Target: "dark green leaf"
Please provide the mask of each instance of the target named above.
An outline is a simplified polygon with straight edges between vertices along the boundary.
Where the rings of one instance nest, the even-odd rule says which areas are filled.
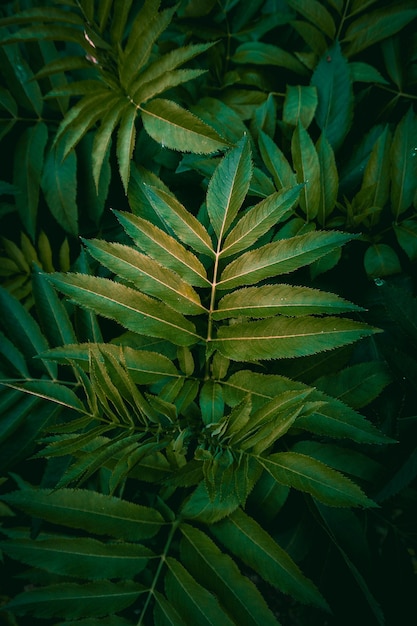
[[[387,244],[381,243],[372,245],[366,250],[364,258],[364,265],[367,275],[372,278],[376,278],[395,274],[401,272],[401,265],[398,257],[394,249]]]
[[[136,136],[136,128],[135,124],[137,115],[137,109],[133,106],[129,106],[122,114],[119,127],[117,141],[117,155],[120,174],[126,194],[127,192],[130,176],[130,172],[131,160],[135,144]]]
[[[320,199],[317,218],[321,226],[325,225],[327,217],[332,213],[336,203],[339,187],[339,181],[337,168],[333,150],[324,132],[320,137],[317,143],[316,148],[318,156],[320,169]]]
[[[308,128],[314,117],[318,102],[317,91],[315,86],[287,85],[283,111],[283,122],[296,127],[299,121],[304,128]]]
[[[296,176],[283,153],[268,135],[267,136],[262,130],[259,134],[259,147],[261,155],[266,167],[273,177],[277,189],[296,186]]]
[[[297,59],[294,55],[274,45],[261,42],[245,42],[238,47],[232,58],[235,63],[242,64],[269,65],[286,68],[298,74],[302,75],[306,73],[305,67]]]
[[[323,4],[317,0],[287,0],[287,4],[294,9],[323,31],[330,39],[333,39],[336,33],[336,28],[332,16]]]
[[[312,220],[317,214],[319,208],[320,198],[320,167],[319,158],[315,147],[308,133],[299,121],[293,135],[291,145],[291,151],[298,183],[304,183],[300,193],[299,205],[305,214],[308,222]]]
[[[417,169],[417,118],[411,107],[398,125],[395,131],[391,147],[391,199],[392,211],[396,221],[403,212],[409,208],[413,201],[416,191]]]
[[[399,224],[394,224],[393,227],[397,240],[402,249],[406,252],[407,256],[413,261],[417,258],[417,221],[411,219],[405,220]]]
[[[77,189],[77,159],[75,151],[70,152],[64,159],[62,150],[56,147],[50,149],[46,158],[42,178],[42,189],[49,208],[52,214],[63,229],[70,234],[74,236],[78,236],[78,212],[76,199]]]

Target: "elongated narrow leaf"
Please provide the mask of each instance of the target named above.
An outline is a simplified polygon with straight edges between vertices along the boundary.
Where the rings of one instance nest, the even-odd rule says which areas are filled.
[[[216,169],[210,181],[207,192],[207,210],[211,223],[219,241],[223,239],[242,205],[248,191],[252,172],[250,145],[247,136],[244,136],[233,150],[224,157]]]
[[[74,583],[55,584],[35,589],[19,594],[8,603],[8,608],[19,615],[28,614],[39,618],[62,617],[75,619],[79,617],[92,616],[103,616],[123,609],[131,605],[138,597],[142,590],[140,584],[129,581],[115,583],[107,581],[101,581],[81,585]]]
[[[352,236],[338,231],[328,232],[321,232],[317,231],[293,237],[289,240],[282,240],[267,244],[256,250],[247,252],[233,261],[226,267],[221,275],[218,287],[220,289],[229,289],[244,285],[254,284],[264,279],[293,271],[320,258],[332,250],[346,243]]]
[[[104,161],[108,152],[115,129],[125,109],[129,106],[125,98],[121,97],[119,102],[117,102],[106,112],[101,121],[100,126],[95,132],[92,150],[93,174],[96,190],[99,190],[99,185],[101,173]]]
[[[11,24],[43,22],[62,22],[83,25],[83,19],[75,12],[52,7],[32,7],[18,12],[9,17],[2,17],[0,24],[4,26]]]
[[[172,101],[160,98],[151,101],[141,108],[143,122],[145,129],[152,138],[159,143],[171,149],[200,154],[209,154],[227,148],[227,143],[215,130],[188,111]]]
[[[66,538],[58,536],[35,539],[25,538],[0,542],[0,546],[7,555],[28,565],[41,568],[49,572],[89,580],[121,578],[126,579],[132,578],[142,570],[153,555],[149,549],[139,544],[125,543],[105,543],[89,538]]]
[[[185,618],[189,623],[198,624],[202,626],[219,626],[219,624],[226,626],[233,626],[234,624],[226,612],[222,609],[214,596],[204,587],[200,585],[180,563],[171,557],[167,557],[166,562],[168,571],[165,578],[165,586],[167,597],[179,614]]]
[[[85,47],[86,43],[82,30],[69,26],[64,26],[57,24],[50,25],[48,24],[36,24],[34,25],[21,28],[12,33],[10,33],[2,38],[1,43],[4,45],[18,42],[43,40],[64,41],[73,42]]]
[[[230,232],[223,245],[220,255],[224,258],[242,251],[249,247],[254,243],[273,226],[282,220],[286,218],[297,201],[301,190],[301,185],[288,189],[282,190],[267,197],[247,212]]]
[[[315,385],[324,392],[338,398],[350,406],[357,409],[367,405],[376,398],[391,381],[391,377],[387,367],[383,362],[377,361],[370,361],[372,362],[361,363],[344,369],[337,373],[321,377],[315,381]]]
[[[201,389],[199,398],[202,420],[206,425],[216,423],[223,417],[224,408],[224,404],[221,385],[213,381],[209,380],[204,383]]]
[[[320,406],[316,407],[313,413],[306,415],[300,415],[297,419],[297,426],[320,436],[328,436],[340,438],[349,438],[359,443],[370,443],[374,444],[393,443],[393,440],[386,436],[362,416],[339,400],[326,395],[320,391],[315,391],[309,395],[309,400],[320,402]],[[254,406],[259,407],[279,393],[291,389],[312,389],[302,384],[281,376],[260,374],[245,369],[232,375],[223,385],[223,391],[226,402],[232,406],[236,405],[250,394]]]
[[[51,345],[58,346],[68,343],[76,343],[76,339],[75,334],[66,309],[58,297],[56,292],[46,278],[44,273],[36,271],[31,281],[36,304],[44,330],[45,336],[49,338]]]
[[[412,219],[405,220],[399,224],[394,224],[393,227],[398,243],[405,252],[412,262],[417,258],[417,221]]]
[[[283,121],[290,125],[297,126],[299,121],[304,128],[308,128],[314,117],[318,101],[316,86],[287,85],[286,94],[283,111]]]
[[[323,31],[329,38],[333,39],[336,32],[335,24],[331,15],[324,5],[317,0],[287,0],[289,5],[298,12]]]
[[[154,536],[160,529],[164,523],[160,514],[154,509],[132,503],[112,496],[104,495],[94,491],[78,489],[61,489],[53,492],[48,489],[35,489],[26,485],[24,489],[0,496],[5,502],[22,510],[26,513],[69,528],[78,528],[97,535],[108,535],[118,538],[135,541]]]
[[[172,605],[162,594],[155,590],[153,596],[154,594],[155,601],[153,617],[155,626],[183,626],[184,622]]]
[[[392,181],[391,192],[392,211],[396,219],[412,204],[416,190],[417,170],[417,119],[411,107],[398,125],[395,131],[391,148],[391,177]]]
[[[131,160],[135,144],[136,136],[136,128],[135,124],[137,115],[137,109],[132,105],[122,113],[117,140],[117,155],[120,174],[126,194],[130,178],[130,170]]]
[[[242,64],[269,65],[286,68],[298,74],[302,75],[306,73],[306,69],[298,59],[292,54],[275,45],[261,42],[246,42],[238,46],[232,58],[235,63]]]
[[[10,372],[10,368],[13,376],[17,373],[19,377],[30,378],[30,374],[24,357],[21,351],[0,331],[0,356],[1,370],[5,372]]]
[[[64,159],[61,147],[55,147],[50,150],[46,158],[42,178],[42,188],[47,203],[51,213],[63,229],[70,234],[74,236],[78,236],[78,211],[76,199],[77,189],[77,157],[75,151],[70,152]]]
[[[308,133],[299,121],[292,138],[291,146],[291,150],[298,183],[305,183],[300,193],[300,206],[305,214],[308,222],[316,216],[319,208],[320,196],[320,164],[316,149]]]
[[[389,198],[390,177],[391,169],[390,151],[391,147],[391,134],[387,125],[375,143],[364,172],[362,184],[362,190],[369,188],[371,192],[369,200],[371,207],[383,208]]]
[[[49,278],[58,289],[82,307],[91,309],[98,314],[116,321],[126,328],[140,334],[145,334],[170,340],[177,345],[191,345],[200,339],[196,333],[194,325],[183,316],[166,305],[128,287],[105,278],[93,277],[75,273],[73,274],[55,274]]]
[[[351,125],[353,108],[353,95],[350,72],[348,64],[341,51],[339,43],[337,41],[322,57],[313,74],[311,84],[316,87],[318,96],[318,104],[315,118],[318,125],[325,134],[334,151],[339,148]]]
[[[73,391],[67,386],[59,384],[53,380],[40,380],[36,381],[27,381],[21,384],[16,384],[10,383],[7,385],[39,398],[53,402],[61,406],[73,409],[80,412],[85,412],[85,407]]]
[[[266,167],[273,177],[277,189],[296,186],[296,176],[286,158],[282,152],[270,137],[262,131],[259,132],[259,147],[261,155]]]
[[[183,243],[192,247],[196,251],[210,256],[214,256],[212,242],[208,233],[204,227],[172,194],[168,193],[162,189],[145,185],[145,193],[149,201],[157,214],[176,235]]]
[[[141,384],[148,384],[159,380],[166,377],[178,377],[179,374],[172,361],[165,356],[151,351],[133,349],[128,346],[119,346],[112,344],[101,344],[84,343],[68,345],[50,350],[42,355],[44,358],[61,363],[75,362],[85,366],[86,369],[89,362],[91,350],[97,347],[101,352],[109,353],[122,362],[126,364],[126,367],[134,382]]]
[[[376,10],[371,12],[367,12],[350,24],[346,32],[345,39],[348,43],[345,49],[348,57],[352,56],[375,43],[393,35],[399,31],[417,16],[417,9],[411,7],[400,3],[396,3]]]
[[[270,318],[258,321],[238,323],[228,326],[221,327],[218,332],[218,338],[213,341],[213,347],[232,360],[243,361],[254,359],[263,359],[284,358],[304,356],[346,345],[366,336],[373,334],[376,330],[366,324],[345,319],[331,317],[327,318],[300,317],[295,319],[289,318]]]
[[[373,504],[357,485],[343,475],[311,457],[294,452],[284,452],[271,455],[267,458],[258,457],[258,460],[267,471],[279,482],[287,486],[309,493],[322,502],[330,506],[372,506]]]
[[[263,597],[253,583],[247,578],[241,574],[236,564],[230,556],[222,553],[213,541],[203,532],[187,524],[182,524],[180,528],[183,538],[181,545],[181,557],[184,564],[197,581],[217,596],[223,605],[233,617],[235,621],[248,626],[278,626],[278,622],[267,606]]]
[[[13,184],[20,190],[16,197],[16,205],[20,218],[32,240],[34,240],[38,207],[41,178],[43,166],[44,152],[48,136],[47,125],[41,122],[26,129],[19,138],[15,147],[14,152]]]
[[[181,279],[179,275],[167,268],[163,267],[151,258],[128,246],[116,243],[108,243],[99,239],[84,242],[93,257],[120,277],[127,280],[146,294],[159,298],[168,305],[184,314],[198,314],[205,311],[198,295],[192,287]]]
[[[213,319],[220,319],[244,316],[257,318],[270,317],[278,314],[290,316],[299,316],[317,314],[335,314],[352,311],[358,311],[362,309],[336,295],[310,288],[282,284],[280,285],[266,285],[259,287],[251,287],[238,290],[226,295],[219,301],[217,310],[213,312]]]
[[[265,580],[276,588],[302,602],[314,605],[326,610],[328,605],[313,583],[303,575],[299,568],[290,557],[259,524],[240,509],[238,509],[230,516],[214,525],[210,529],[211,533],[229,550],[255,571]]]
[[[179,274],[183,280],[192,285],[209,287],[210,284],[207,278],[205,268],[195,255],[184,247],[175,239],[143,218],[125,213],[115,212],[120,222],[128,234],[142,251],[147,254],[164,267],[168,267]]]
[[[5,289],[0,286],[0,308],[2,312],[1,323],[8,335],[27,358],[30,359],[47,350],[49,346],[36,321],[16,299]],[[56,378],[57,368],[38,360],[33,362],[33,367],[47,372],[52,378]]]
[[[171,71],[161,76],[143,84],[142,80],[138,87],[135,83],[131,88],[132,94],[132,99],[135,104],[140,105],[148,101],[163,92],[198,77],[207,72],[207,70],[201,69],[180,69]]]
[[[335,206],[337,198],[339,186],[339,181],[337,168],[333,150],[327,138],[326,134],[322,133],[317,143],[316,148],[318,156],[320,169],[320,198],[317,218],[320,224],[324,226],[327,218],[331,213]]]

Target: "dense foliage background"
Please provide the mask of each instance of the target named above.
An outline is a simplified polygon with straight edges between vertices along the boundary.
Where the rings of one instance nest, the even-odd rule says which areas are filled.
[[[140,624],[343,625],[360,618],[369,625],[415,623],[417,476],[417,321],[416,280],[417,238],[417,9],[414,1],[362,0],[183,0],[179,2],[100,0],[15,0],[0,5],[0,280],[0,438],[2,623],[95,626]]]

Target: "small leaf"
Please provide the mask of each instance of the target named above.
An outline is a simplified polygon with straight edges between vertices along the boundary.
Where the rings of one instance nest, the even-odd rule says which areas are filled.
[[[199,296],[191,286],[185,282],[174,272],[162,266],[152,259],[132,248],[118,243],[109,243],[98,239],[84,242],[91,255],[120,277],[130,282],[141,291],[149,295],[160,299],[174,309],[184,314],[200,314],[206,311],[201,304]]]
[[[311,79],[311,84],[317,88],[318,102],[315,119],[319,127],[325,134],[333,149],[337,151],[350,128],[353,110],[353,94],[349,66],[341,51],[339,42],[336,41],[334,45],[325,52],[318,64]]]
[[[246,42],[238,46],[232,58],[235,63],[242,64],[269,65],[286,68],[297,74],[305,75],[306,69],[294,55],[274,45],[261,42]]]
[[[185,568],[182,564],[171,557],[167,557],[166,564],[168,569],[165,579],[165,586],[167,597],[179,614],[187,619],[191,623],[203,626],[233,626],[234,624],[229,617],[220,606],[216,598],[204,587],[199,584],[195,580]]]
[[[352,236],[337,231],[329,232],[321,232],[317,231],[267,244],[256,250],[247,252],[230,263],[224,270],[218,284],[218,289],[228,289],[256,283],[263,279],[291,272],[310,263],[347,242]]]
[[[365,495],[358,486],[343,475],[311,457],[294,452],[279,452],[266,458],[258,457],[258,461],[277,481],[287,486],[309,493],[326,505],[343,507],[356,506],[376,506]]]
[[[364,14],[353,22],[347,29],[344,41],[349,42],[345,48],[348,57],[352,56],[375,43],[393,35],[399,31],[417,16],[417,10],[402,4],[387,6]]]
[[[397,222],[400,215],[412,205],[416,190],[417,168],[417,118],[411,107],[396,128],[391,147],[391,198],[392,212]]]
[[[98,314],[116,321],[129,330],[142,334],[146,333],[152,336],[167,339],[178,345],[190,345],[199,340],[193,324],[184,317],[163,303],[123,285],[105,278],[93,277],[75,273],[73,274],[56,274],[49,277],[53,284],[61,291],[84,308],[89,308]]]
[[[377,140],[374,145],[363,175],[362,190],[369,188],[372,192],[368,202],[374,207],[383,208],[389,198],[389,192],[391,172],[390,150],[391,146],[391,134],[387,125]]]
[[[314,117],[318,102],[317,94],[317,90],[315,86],[287,85],[283,111],[283,122],[296,127],[299,121],[304,128],[308,128]]]
[[[85,616],[104,616],[110,613],[122,610],[135,602],[142,590],[140,584],[129,581],[114,583],[105,581],[94,582],[81,585],[73,583],[54,584],[20,593],[9,602],[8,608],[19,615],[29,615],[41,618],[62,617],[74,619]]]
[[[224,403],[221,385],[213,381],[206,381],[201,388],[199,400],[201,411],[201,416],[205,425],[216,423],[223,417],[224,411]]]
[[[417,221],[410,219],[409,220],[405,220],[399,224],[394,224],[393,227],[398,243],[406,253],[410,260],[414,261],[417,257]]]
[[[168,267],[179,274],[183,280],[194,286],[201,286],[208,287],[210,284],[207,278],[205,268],[195,255],[184,247],[175,239],[148,221],[140,217],[132,215],[127,213],[115,212],[118,219],[127,233],[141,250],[163,266]]]
[[[339,181],[337,168],[333,150],[325,134],[321,134],[316,146],[320,167],[320,200],[318,212],[318,220],[320,225],[324,226],[327,218],[332,212],[336,204],[339,187]]]
[[[273,177],[277,189],[296,186],[296,176],[287,160],[282,152],[270,137],[260,130],[259,137],[259,147],[261,155],[266,167]]]
[[[101,494],[94,491],[78,489],[61,489],[53,492],[48,489],[36,489],[28,486],[21,490],[0,496],[5,502],[22,510],[27,514],[61,525],[71,528],[78,528],[97,535],[110,535],[118,539],[122,538],[127,540],[136,541],[154,536],[160,529],[164,523],[162,517],[156,510],[111,496]]]
[[[332,17],[326,7],[317,0],[287,0],[289,6],[294,9],[323,31],[330,39],[334,39],[336,32],[336,28]]]
[[[72,390],[67,386],[59,384],[54,380],[40,380],[36,381],[28,381],[21,384],[16,384],[8,383],[8,386],[37,397],[54,402],[59,405],[85,413],[85,409],[83,404]]]
[[[35,237],[40,186],[43,166],[44,152],[48,136],[48,131],[45,123],[39,121],[39,123],[26,129],[20,136],[15,147],[14,153],[13,183],[20,192],[16,195],[16,207],[20,217],[28,233],[33,241]]]
[[[315,386],[328,394],[338,398],[350,406],[357,409],[367,405],[376,398],[391,381],[391,377],[387,368],[381,361],[372,361],[371,362],[361,363],[344,369],[337,373],[321,377],[314,382]]]
[[[117,141],[117,155],[120,174],[125,191],[126,194],[127,192],[130,176],[130,166],[136,138],[136,129],[135,124],[137,115],[137,111],[135,107],[129,106],[122,114],[119,127]]]
[[[120,101],[113,106],[104,114],[99,127],[94,134],[94,139],[91,154],[93,167],[92,168],[94,181],[97,193],[100,185],[100,180],[103,164],[110,148],[111,140],[117,125],[120,119],[128,105],[125,99],[121,97]],[[132,156],[129,151],[129,158]]]
[[[213,347],[232,360],[239,361],[295,357],[304,356],[346,345],[374,333],[375,329],[365,324],[344,319],[330,317],[326,318],[300,317],[295,319],[289,318],[269,318],[259,321],[243,322],[221,327],[218,332],[218,338],[213,341]]]
[[[224,157],[216,169],[210,181],[207,192],[207,210],[211,223],[219,241],[225,236],[242,205],[248,191],[252,170],[250,146],[247,136],[244,136],[237,146]]]
[[[145,130],[155,141],[171,149],[200,154],[208,154],[216,152],[225,148],[228,144],[217,132],[194,115],[174,102],[164,99],[155,99],[141,107],[142,117]]]
[[[60,148],[51,148],[46,157],[42,178],[42,189],[47,203],[51,213],[63,229],[70,234],[74,236],[78,236],[78,211],[76,199],[77,187],[77,158],[74,150],[65,159]]]
[[[387,276],[398,273],[402,271],[401,265],[398,256],[392,247],[387,244],[373,244],[366,250],[364,258],[364,265],[367,275],[372,278]]]
[[[301,208],[306,215],[307,221],[311,221],[317,214],[319,208],[320,198],[320,165],[318,155],[314,145],[308,133],[304,128],[299,121],[292,138],[291,146],[291,150],[298,183],[305,183],[304,187],[301,189],[299,203]]]
[[[302,602],[314,605],[326,610],[328,609],[327,603],[312,582],[304,576],[298,567],[290,557],[278,544],[257,522],[238,508],[231,516],[210,527],[211,533],[229,550],[270,584],[281,591],[290,595]]]
[[[362,310],[360,308],[336,295],[309,288],[282,284],[278,285],[266,285],[259,287],[251,287],[237,290],[223,297],[219,302],[217,310],[213,312],[213,319],[224,319],[230,317],[236,317],[245,316],[257,318],[274,316],[278,314],[290,316],[299,316],[317,314],[336,314],[345,312]]]
[[[380,73],[375,67],[367,63],[358,61],[349,63],[349,67],[351,76],[352,83],[355,82],[362,82],[378,84],[388,85],[388,82]]]
[[[248,248],[267,232],[276,224],[286,218],[299,198],[301,186],[297,186],[289,189],[283,189],[267,197],[254,207],[247,211],[228,235],[222,247],[220,254],[222,258],[228,257]]]
[[[132,578],[144,569],[149,559],[153,554],[149,549],[139,544],[117,543],[103,543],[91,538],[69,538],[57,536],[51,536],[47,538],[41,537],[35,540],[29,538],[15,539],[0,542],[0,546],[7,555],[28,565],[41,568],[47,571],[63,575],[92,580],[107,578]]]
[[[214,593],[233,617],[235,621],[248,626],[278,626],[278,623],[259,592],[251,580],[241,574],[233,559],[228,554],[223,554],[213,541],[203,532],[187,524],[182,524],[180,528],[183,536],[180,547],[182,560],[184,564],[193,576],[207,589]]]

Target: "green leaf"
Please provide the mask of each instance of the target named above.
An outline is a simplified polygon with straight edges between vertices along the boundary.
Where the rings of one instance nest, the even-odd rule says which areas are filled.
[[[303,317],[293,318],[270,318],[258,321],[238,322],[229,326],[222,326],[218,332],[218,338],[213,341],[213,348],[218,350],[226,357],[236,361],[241,361],[263,359],[286,358],[304,356],[346,345],[374,333],[375,329],[363,323],[332,317],[325,318]]]
[[[16,299],[5,289],[0,286],[0,308],[2,312],[2,317],[1,322],[8,335],[28,360],[34,357],[47,350],[49,346],[36,321]],[[44,372],[46,371],[52,378],[56,378],[57,371],[56,366],[37,360],[33,364],[34,369],[40,369]]]
[[[414,261],[417,257],[417,221],[410,219],[409,220],[405,220],[399,224],[394,224],[393,227],[398,243],[406,253],[410,260]]]
[[[371,196],[368,201],[374,207],[383,208],[389,198],[389,193],[391,173],[391,162],[390,158],[391,140],[391,134],[387,125],[374,145],[363,175],[362,190],[369,188],[371,192]]]
[[[382,362],[378,361],[369,361],[371,362],[362,363],[346,368],[336,373],[321,377],[314,382],[315,386],[324,392],[338,398],[353,408],[359,409],[373,401],[392,380],[386,365]]]
[[[58,297],[54,289],[48,281],[44,272],[34,272],[32,279],[32,287],[36,305],[39,314],[39,318],[46,336],[54,347],[70,343],[75,343],[77,340],[66,309]]]
[[[204,424],[208,425],[219,422],[219,420],[223,417],[224,411],[224,403],[221,385],[211,380],[204,383],[201,389],[199,400],[201,412],[201,416]]]
[[[131,160],[135,144],[136,136],[136,129],[135,125],[137,114],[137,109],[130,105],[122,114],[119,127],[117,141],[117,155],[120,174],[125,191],[127,193],[130,176],[130,172]]]
[[[202,264],[194,254],[185,248],[175,239],[148,221],[140,217],[115,211],[115,214],[125,230],[142,252],[148,255],[163,266],[168,267],[179,274],[183,280],[192,285],[206,287],[211,286],[206,275],[206,270]]]
[[[160,529],[164,523],[162,517],[156,510],[111,496],[105,495],[94,491],[79,489],[62,489],[54,491],[47,489],[36,489],[27,485],[22,490],[3,495],[1,499],[26,513],[53,523],[72,528],[78,528],[96,535],[109,535],[119,539],[136,541],[154,536]]]
[[[393,35],[399,31],[417,16],[417,9],[411,8],[409,4],[396,3],[395,5],[389,5],[371,12],[368,11],[348,26],[344,40],[348,42],[345,48],[346,55],[349,57],[382,40]]]
[[[412,205],[416,190],[417,168],[417,118],[411,106],[408,111],[396,128],[391,147],[391,205],[391,209],[397,222],[400,215]]]
[[[114,583],[105,581],[94,582],[81,585],[74,583],[55,584],[27,591],[17,595],[9,603],[7,608],[19,615],[29,615],[41,618],[61,617],[73,619],[86,616],[104,616],[113,612],[122,610],[135,602],[142,590],[140,584],[129,581]]]
[[[63,229],[70,234],[74,236],[78,236],[78,213],[76,197],[77,191],[77,157],[75,151],[70,152],[64,159],[62,149],[56,147],[50,149],[46,157],[42,177],[42,189],[47,203],[51,213]]]
[[[184,616],[187,622],[204,626],[219,626],[219,624],[226,626],[233,626],[235,622],[232,621],[226,612],[222,609],[214,596],[205,588],[198,583],[194,579],[181,563],[171,557],[167,557],[166,564],[168,569],[165,579],[165,588],[167,597],[179,614],[179,615]]]
[[[128,246],[116,243],[110,243],[97,239],[84,242],[88,250],[93,257],[120,277],[128,281],[144,293],[160,299],[174,309],[184,314],[200,314],[205,311],[196,292],[189,284],[185,282],[173,271],[164,267],[149,257]]]
[[[284,593],[289,594],[299,601],[317,606],[328,611],[328,605],[313,583],[303,575],[299,568],[290,557],[266,531],[252,518],[245,514],[242,510],[238,509],[229,517],[210,527],[210,531],[224,546],[261,576],[267,582]]]
[[[231,557],[223,553],[205,533],[187,524],[181,524],[180,529],[183,536],[180,547],[182,561],[192,575],[207,589],[216,595],[235,621],[248,626],[278,626],[277,621],[267,606],[264,599],[250,579],[242,575]]]
[[[308,133],[304,128],[299,121],[292,138],[291,147],[292,156],[298,183],[305,183],[304,187],[301,189],[299,203],[301,208],[306,215],[307,221],[311,221],[317,214],[319,208],[320,198],[320,165],[318,155],[314,145]]]
[[[317,90],[314,85],[309,86],[295,85],[287,85],[286,89],[286,93],[283,110],[283,122],[296,127],[299,121],[304,128],[308,128],[314,117],[318,103]]]
[[[351,76],[352,83],[357,82],[362,82],[387,85],[389,84],[388,82],[380,73],[375,67],[367,63],[358,61],[349,63],[349,67]]]
[[[242,205],[248,191],[252,170],[250,145],[247,136],[244,136],[234,149],[229,152],[219,163],[210,181],[207,192],[207,210],[211,223],[219,241],[223,239]]]
[[[163,75],[144,83],[142,77],[131,87],[132,95],[132,99],[137,105],[141,105],[162,92],[199,77],[207,72],[207,70],[201,69],[180,69],[171,71],[170,71]]]
[[[347,242],[352,236],[338,231],[326,232],[317,231],[293,237],[288,240],[284,239],[267,244],[258,249],[247,252],[227,265],[220,277],[218,289],[229,289],[244,285],[254,284],[266,278],[290,272],[310,263]]]
[[[294,452],[279,452],[266,457],[257,457],[259,462],[278,482],[301,491],[306,492],[325,504],[338,507],[363,506],[376,506],[367,497],[358,486],[343,475],[311,457]]]
[[[184,622],[173,607],[171,603],[161,594],[155,590],[153,594],[155,599],[154,612],[153,614],[154,618],[154,622],[155,626],[183,626]]]
[[[26,59],[22,49],[17,45],[0,46],[0,64],[2,69],[2,73],[11,92],[17,103],[30,112],[32,118],[35,111],[37,119],[42,118],[43,104],[42,92],[38,83],[34,78],[34,75]],[[12,105],[11,115],[16,118],[16,114],[12,111],[15,106],[9,95],[6,101],[8,110]]]
[[[89,362],[91,350],[97,348],[100,352],[109,353],[125,365],[133,381],[139,384],[150,384],[158,381],[162,378],[179,376],[178,372],[171,360],[164,356],[155,352],[143,350],[137,350],[128,346],[100,343],[102,344],[82,343],[83,344],[68,345],[49,350],[48,352],[41,354],[43,358],[61,363],[76,362],[83,366],[87,369]]]
[[[398,256],[392,247],[387,244],[382,243],[380,244],[375,244],[367,248],[364,258],[364,265],[366,273],[369,277],[374,278],[400,273],[402,268]]]
[[[0,331],[0,353],[1,357],[0,361],[1,365],[0,369],[8,372],[11,367],[13,374],[17,373],[19,377],[30,378],[30,374],[24,357],[21,351]]]
[[[351,125],[353,110],[353,94],[349,66],[341,51],[339,42],[337,40],[332,47],[327,50],[320,60],[311,78],[311,84],[317,88],[318,102],[315,119],[320,129],[325,133],[328,140],[335,151],[340,147]]]
[[[121,98],[119,102],[116,102],[114,106],[110,107],[103,117],[100,124],[99,128],[95,131],[91,154],[92,160],[92,169],[95,186],[98,193],[100,184],[100,180],[103,164],[108,154],[110,148],[112,136],[119,121],[128,105],[125,98]],[[131,154],[129,151],[129,159]]]
[[[305,75],[306,69],[299,60],[292,54],[274,45],[261,42],[246,42],[238,46],[231,60],[238,64],[272,65],[273,66],[286,68],[297,74]]]
[[[121,578],[130,579],[142,571],[153,554],[149,549],[139,544],[125,543],[103,543],[91,538],[68,538],[57,536],[52,536],[45,538],[40,537],[35,540],[29,538],[15,539],[0,542],[0,546],[7,555],[28,565],[41,568],[49,572],[89,580]]]
[[[48,137],[48,130],[45,123],[40,122],[35,125],[31,126],[24,130],[17,141],[14,151],[13,184],[17,187],[19,191],[16,195],[16,207],[21,220],[32,240],[35,239],[40,186],[43,166],[44,152]]]
[[[86,412],[83,404],[71,389],[64,385],[59,384],[54,380],[40,380],[36,381],[29,381],[19,384],[8,383],[8,386],[42,399],[54,402],[61,406],[73,409],[77,411]]]
[[[269,196],[253,207],[245,213],[228,235],[222,247],[220,254],[222,258],[228,257],[248,248],[267,232],[276,224],[286,218],[294,206],[299,197],[301,186],[297,186],[289,189],[283,189]]]
[[[167,339],[178,345],[191,345],[200,339],[196,333],[194,325],[183,316],[166,305],[128,287],[105,278],[93,277],[74,273],[72,274],[56,274],[49,277],[53,284],[61,291],[82,307],[91,309],[98,314],[116,321],[126,328],[134,332]]]
[[[190,246],[196,251],[208,255],[212,257],[214,254],[212,242],[208,233],[202,224],[171,194],[161,189],[146,184],[144,189],[146,196],[157,214],[167,226],[173,230],[178,238],[185,244]]]
[[[320,168],[320,200],[317,218],[321,226],[325,225],[327,217],[331,214],[336,204],[339,187],[339,178],[334,153],[332,147],[327,139],[326,134],[322,134],[319,139],[316,145]]]
[[[259,132],[259,147],[261,155],[266,167],[273,177],[277,189],[296,186],[296,176],[283,153],[269,136],[262,131]]]
[[[170,149],[201,154],[208,154],[216,152],[227,147],[227,143],[217,132],[194,115],[174,102],[169,100],[158,98],[141,107],[143,124],[146,131],[154,140]]]
[[[256,318],[269,317],[277,315],[298,316],[308,315],[331,314],[361,310],[360,308],[336,295],[309,288],[281,284],[279,285],[266,285],[259,287],[251,287],[238,290],[226,295],[219,301],[217,310],[213,312],[213,319],[223,319],[231,317],[247,316]]]
[[[239,507],[240,502],[235,490],[230,489],[230,484],[227,485],[228,489],[226,495],[221,489],[217,490],[211,498],[205,483],[201,482],[190,496],[184,503],[181,510],[181,515],[186,519],[191,519],[199,521],[206,524],[212,524],[229,515]]]
[[[331,15],[324,5],[317,0],[287,0],[287,4],[298,12],[319,28],[331,39],[335,38],[336,30],[334,21]]]

